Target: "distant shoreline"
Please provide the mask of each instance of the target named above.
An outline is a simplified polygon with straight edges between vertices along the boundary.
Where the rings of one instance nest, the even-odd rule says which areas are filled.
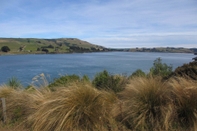
[[[51,55],[66,54],[76,54],[91,53],[99,53],[114,52],[126,52],[141,53],[180,53],[195,54],[192,52],[145,52],[131,51],[106,51],[104,52],[74,52],[60,53],[1,53],[0,51],[0,56],[6,56],[21,55]]]
[[[47,39],[27,38],[0,38],[0,55],[11,55],[32,54],[61,54],[82,53],[103,52],[110,52],[114,51],[125,52],[148,52],[175,53],[197,53],[197,48],[193,48],[173,47],[157,47],[149,48],[145,47],[139,48],[141,47],[131,48],[108,48],[98,45],[93,44],[76,38],[67,38]]]

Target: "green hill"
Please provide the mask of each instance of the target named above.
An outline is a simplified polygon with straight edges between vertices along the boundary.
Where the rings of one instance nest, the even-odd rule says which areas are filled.
[[[106,49],[104,47],[92,44],[88,42],[84,41],[74,38],[68,38],[50,39],[46,39],[28,38],[0,38],[0,49],[4,46],[8,46],[10,50],[8,53],[11,54],[32,54],[51,53],[63,53],[82,52],[90,52],[105,51]],[[5,54],[5,52],[1,51],[0,50],[0,54]]]

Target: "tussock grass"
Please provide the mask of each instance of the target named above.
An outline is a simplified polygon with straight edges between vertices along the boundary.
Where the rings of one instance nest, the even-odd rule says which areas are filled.
[[[98,90],[89,85],[81,85],[73,84],[73,85],[67,88],[59,88],[59,90],[53,93],[49,99],[40,105],[40,106],[36,112],[31,116],[29,120],[33,122],[32,126],[33,130],[40,131],[47,131],[52,130],[57,131],[68,130],[66,131],[73,130],[79,130],[84,131],[89,130],[87,131],[96,130],[108,130],[108,128],[112,128],[110,124],[112,120],[110,113],[111,108],[114,101],[114,97],[115,96],[110,93],[102,91],[98,91]]]
[[[25,125],[15,125],[17,124],[13,125],[5,125],[4,123],[0,122],[0,131],[31,131],[31,130],[26,128],[26,127],[23,126]]]
[[[172,98],[170,98],[174,101],[171,104],[173,108],[172,113],[172,118],[173,124],[172,122],[172,127],[175,128],[179,127],[180,130],[197,130],[197,82],[193,80],[190,80],[182,78],[172,78],[168,83],[172,89]]]
[[[114,115],[117,120],[120,121],[130,129],[135,130],[166,130],[168,129],[168,125],[167,121],[169,116],[168,111],[168,103],[170,100],[169,95],[169,91],[166,86],[165,82],[162,82],[161,78],[155,78],[151,77],[147,78],[143,77],[138,77],[131,79],[130,84],[128,84],[125,90],[120,93],[119,92],[120,102],[117,106],[114,111]]]
[[[15,127],[16,129],[27,126],[29,123],[27,120],[28,117],[35,112],[38,107],[38,105],[42,104],[47,97],[44,96],[47,96],[49,93],[44,89],[31,91],[23,90],[16,90],[10,87],[6,86],[0,88],[0,97],[4,97],[6,101],[6,110],[7,118],[6,122],[8,125],[13,125],[17,126]],[[2,112],[2,108],[0,108],[0,114],[2,119],[3,119]],[[2,107],[1,103],[0,101],[0,106]],[[9,129],[8,127],[5,128]],[[11,129],[13,129],[12,126]]]
[[[6,85],[2,85],[0,88],[0,98],[1,98],[5,97],[4,98],[8,97],[11,93],[15,91],[13,88],[10,88]]]
[[[0,97],[4,97],[6,101],[6,109],[7,119],[6,123],[0,123],[0,131],[9,131],[13,130],[20,131],[60,131],[64,130],[69,131],[145,131],[193,131],[197,130],[197,81],[186,78],[179,78],[175,77],[165,81],[160,77],[139,77],[132,77],[127,83],[124,90],[115,92],[114,90],[105,90],[97,89],[94,85],[89,82],[72,82],[66,86],[59,87],[55,90],[52,90],[46,86],[41,85],[42,87],[31,86],[29,89],[16,89],[5,85],[0,87]],[[118,85],[119,80],[118,78],[113,78],[118,81],[114,81],[117,87],[122,85]],[[2,112],[2,108],[0,108],[0,117],[3,120]],[[2,106],[0,101],[0,107]]]

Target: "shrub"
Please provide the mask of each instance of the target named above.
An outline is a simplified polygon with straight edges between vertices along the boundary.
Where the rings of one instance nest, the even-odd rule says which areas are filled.
[[[8,86],[14,89],[21,89],[22,88],[22,84],[21,83],[17,78],[13,77],[9,79],[7,83],[7,87]]]
[[[183,77],[189,79],[197,80],[197,62],[195,61],[193,62],[188,63],[190,64],[184,64],[183,66],[176,68],[174,72],[172,73],[171,77]]]
[[[150,78],[140,77],[136,77],[132,79],[131,80],[127,86],[124,91],[120,92],[118,95],[120,99],[120,103],[115,105],[117,106],[114,111],[114,115],[117,120],[121,122],[129,128],[129,129],[134,130],[164,130],[168,130],[168,123],[165,122],[168,120],[168,104],[170,100],[169,97],[169,91],[166,86],[165,83],[162,82],[161,78],[156,78],[148,77]]]
[[[80,130],[80,131],[107,130],[111,126],[110,122],[112,118],[111,117],[110,113],[112,105],[114,102],[114,95],[107,92],[102,92],[92,87],[88,84],[86,85],[74,84],[72,85],[71,85],[67,88],[59,88],[59,90],[53,93],[47,100],[47,101],[40,105],[40,106],[36,112],[30,117],[32,119],[30,119],[32,123],[31,127],[35,130],[39,130],[46,131],[52,130],[56,131],[65,130],[71,131],[72,130],[76,131]]]
[[[48,53],[50,51],[48,49],[44,48],[43,47],[42,51]]]
[[[95,87],[100,88],[104,87],[103,88],[107,85],[108,80],[110,76],[108,72],[105,70],[104,71],[97,74],[96,75],[93,81],[93,85],[95,85]]]
[[[110,75],[105,69],[104,71],[97,74],[96,75],[93,81],[92,82],[94,86],[98,89],[110,90],[115,92],[119,92],[123,90],[127,83],[127,78],[125,76],[115,75]]]
[[[140,69],[138,69],[134,72],[133,72],[131,76],[130,77],[130,78],[137,77],[145,77],[147,75]]]
[[[153,66],[152,68],[151,66],[150,73],[152,76],[157,76],[168,77],[172,72],[172,66],[168,66],[166,63],[162,63],[162,62],[161,58],[158,58],[154,61]]]
[[[2,52],[9,52],[10,50],[11,49],[7,46],[3,46],[1,49]]]
[[[54,46],[53,45],[49,45],[48,48],[52,48],[53,50]]]
[[[50,85],[49,83],[49,88],[53,90],[57,90],[54,88],[61,87],[66,87],[71,84],[73,83],[84,82],[89,82],[89,80],[88,76],[84,75],[82,78],[82,79],[77,75],[73,75],[75,74],[71,75],[66,75],[54,80],[54,83],[53,81]]]

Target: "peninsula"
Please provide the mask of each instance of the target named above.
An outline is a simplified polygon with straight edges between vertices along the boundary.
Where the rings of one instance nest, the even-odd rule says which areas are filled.
[[[177,47],[179,48],[171,47],[166,47],[142,48],[137,48],[139,47],[133,48],[108,48],[90,43],[76,38],[66,38],[48,39],[28,38],[0,38],[0,55],[13,54],[56,54],[71,53],[75,53],[96,52],[101,52],[114,51],[135,52],[156,52],[177,53],[195,53],[197,52],[197,48],[189,48]]]

